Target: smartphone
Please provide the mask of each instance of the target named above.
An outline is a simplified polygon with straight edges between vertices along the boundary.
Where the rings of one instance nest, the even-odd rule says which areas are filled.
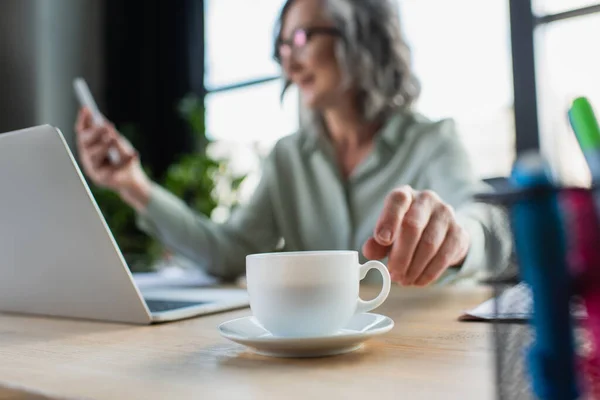
[[[91,111],[94,124],[99,125],[103,123],[104,119],[98,108],[98,107],[92,95],[86,82],[83,78],[79,77],[74,79],[73,84],[75,93],[81,105],[88,108]],[[120,160],[120,155],[117,149],[112,146],[108,151],[108,160],[114,165],[118,164]]]

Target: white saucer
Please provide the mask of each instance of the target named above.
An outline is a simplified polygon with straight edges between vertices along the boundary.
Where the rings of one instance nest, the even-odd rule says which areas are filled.
[[[300,338],[276,337],[262,327],[254,317],[246,317],[232,320],[221,324],[218,328],[223,337],[251,348],[255,352],[262,355],[277,357],[315,357],[335,355],[346,353],[359,349],[365,341],[377,335],[383,334],[391,330],[394,325],[393,320],[386,316],[370,313],[355,315],[344,329],[333,335],[320,337]]]

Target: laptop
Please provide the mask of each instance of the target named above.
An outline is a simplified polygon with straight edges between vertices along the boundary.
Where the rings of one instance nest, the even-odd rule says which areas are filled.
[[[44,125],[0,135],[0,312],[87,319],[137,324],[147,324],[170,321],[249,306],[247,291],[243,289],[199,288],[153,288],[143,291],[138,287],[86,182],[61,132],[52,126]]]

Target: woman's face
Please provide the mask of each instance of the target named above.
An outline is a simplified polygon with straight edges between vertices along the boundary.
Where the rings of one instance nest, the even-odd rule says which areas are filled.
[[[343,94],[340,69],[335,54],[335,44],[340,38],[332,23],[326,16],[323,7],[323,0],[295,0],[287,11],[283,21],[278,52],[284,72],[291,81],[298,86],[304,103],[307,107],[315,109],[323,109],[334,105]]]

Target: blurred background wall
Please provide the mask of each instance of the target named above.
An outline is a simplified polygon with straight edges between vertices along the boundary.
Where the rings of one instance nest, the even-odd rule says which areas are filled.
[[[70,89],[73,76],[81,75],[85,76],[92,90],[99,91],[103,84],[103,0],[97,0],[2,0],[0,16],[0,87],[2,91],[0,98],[0,132],[46,123],[60,127],[68,141],[72,143],[72,127],[76,113],[76,102]],[[98,101],[102,103],[103,97],[99,96]]]

